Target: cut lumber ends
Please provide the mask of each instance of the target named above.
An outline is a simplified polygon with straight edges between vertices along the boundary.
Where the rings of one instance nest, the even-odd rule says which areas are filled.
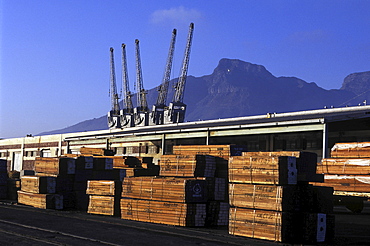
[[[42,177],[36,176],[22,176],[21,179],[21,190],[27,192],[33,193],[50,194],[56,193],[56,177],[40,176]]]
[[[180,202],[193,203],[200,203],[208,201],[207,182],[205,179],[184,178],[158,177],[128,177],[124,179],[122,187],[122,197],[131,198],[154,200],[163,201]]]
[[[78,156],[76,159],[76,170],[92,170],[94,166],[94,157],[92,156]]]
[[[118,197],[112,196],[108,196],[90,195],[89,198],[89,202],[88,206],[87,213],[94,214],[104,215],[115,216],[120,216],[120,198]]]
[[[173,146],[173,154],[176,155],[210,155],[227,159],[231,156],[238,156],[242,155],[242,152],[246,152],[247,150],[246,146],[242,145],[181,145],[177,146]]]
[[[75,160],[74,158],[64,157],[36,157],[35,162],[35,172],[40,173],[52,174],[56,175],[60,175],[75,174]]]
[[[305,213],[298,213],[282,212],[232,207],[230,211],[229,230],[229,234],[253,238],[269,240],[278,242],[293,243],[316,243],[329,241],[333,239],[334,231],[334,216],[329,214]]]
[[[185,177],[214,177],[215,172],[216,168],[216,161],[214,156],[208,155],[199,155],[162,155],[160,161],[160,173],[159,171],[160,176]]]
[[[44,209],[55,209],[59,210],[63,209],[63,196],[59,194],[40,194],[27,192],[20,190],[18,192],[18,203],[28,205],[39,208]]]
[[[265,184],[281,185],[292,184],[297,184],[297,177],[296,158],[291,156],[266,157],[264,156],[232,156],[229,160],[229,182],[242,183]]]
[[[93,170],[112,170],[113,168],[113,159],[108,157],[100,156],[95,156],[93,159]]]
[[[92,195],[103,196],[114,196],[119,197],[121,196],[122,188],[122,183],[121,181],[103,180],[88,180],[87,185],[86,194]]]
[[[201,227],[205,226],[206,212],[206,203],[182,203],[163,201],[145,200],[139,199],[121,198],[121,218],[124,219],[163,224],[179,226],[197,227]]]
[[[229,222],[229,210],[230,206],[228,202],[214,201],[210,201],[208,202],[207,203],[207,212],[205,226],[212,226],[210,227],[219,226],[228,226]]]

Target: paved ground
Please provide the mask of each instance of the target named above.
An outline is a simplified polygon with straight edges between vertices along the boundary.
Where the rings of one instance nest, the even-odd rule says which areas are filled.
[[[277,245],[277,243],[261,240],[257,240],[228,235],[227,228],[210,229],[206,228],[185,228],[123,220],[119,218],[105,216],[93,215],[75,211],[63,211],[45,210],[3,202],[0,206],[0,245],[133,245],[138,246],[143,245],[160,246],[174,245],[178,246],[183,245]],[[329,245],[370,245],[370,203],[366,202],[364,210],[361,214],[355,214],[340,206],[335,207],[336,223],[336,240]]]

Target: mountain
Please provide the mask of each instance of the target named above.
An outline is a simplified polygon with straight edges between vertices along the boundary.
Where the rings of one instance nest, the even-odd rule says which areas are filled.
[[[214,70],[212,74],[199,77],[188,76],[185,88],[184,101],[187,105],[186,120],[191,121],[224,118],[265,114],[269,112],[274,112],[278,113],[296,111],[316,109],[327,107],[342,107],[348,105],[357,105],[370,97],[370,72],[355,73],[347,76],[344,81],[340,89],[325,90],[313,82],[309,83],[294,77],[276,77],[269,72],[264,66],[250,63],[235,59],[224,59],[220,60],[218,65]],[[107,129],[107,124],[106,115],[101,117],[81,122],[69,127],[54,131],[40,133],[39,135]],[[148,91],[147,98],[149,105],[153,105],[156,99],[158,93],[157,88],[153,88]],[[178,79],[173,79],[170,83],[168,95],[168,101],[171,101],[174,92],[173,85]]]

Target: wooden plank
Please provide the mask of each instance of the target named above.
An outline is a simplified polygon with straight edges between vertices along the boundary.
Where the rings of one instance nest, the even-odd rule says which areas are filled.
[[[240,145],[182,145],[178,146],[173,146],[173,154],[176,155],[194,155],[198,154],[203,155],[210,155],[227,159],[231,156],[238,156],[242,154],[240,153],[247,151],[246,146]]]
[[[216,161],[214,156],[206,155],[162,155],[160,161],[160,175],[163,176],[191,177],[214,177],[215,172],[216,168]]]
[[[129,177],[124,179],[122,186],[122,197],[142,199],[146,199],[162,201],[183,202],[205,202],[208,200],[207,187],[207,181],[204,179],[185,178],[157,177]]]
[[[331,157],[340,158],[369,158],[370,156],[370,142],[350,142],[348,143],[337,143],[332,147],[331,152]]]
[[[122,191],[122,183],[121,181],[101,180],[88,180],[87,185],[86,194],[92,195],[105,196],[120,196]]]
[[[137,199],[121,198],[121,218],[124,219],[163,224],[179,226],[183,226],[202,227],[205,225],[206,211],[206,203],[180,203],[164,201],[145,200]]]
[[[47,193],[51,194],[56,192],[56,177],[52,177],[44,176],[40,177],[36,176],[22,176],[21,179],[21,190],[26,192],[47,194]]]
[[[36,157],[35,162],[35,172],[39,173],[41,173],[60,175],[75,174],[75,160],[74,158],[62,157]]]
[[[87,212],[91,214],[109,215],[112,216],[120,216],[120,198],[112,196],[106,196],[90,195],[89,198],[89,203]]]
[[[363,175],[370,174],[370,159],[362,158],[326,158],[322,160],[321,164],[318,165],[317,169],[318,173],[330,174],[347,175]]]
[[[229,234],[253,238],[269,240],[278,242],[293,243],[315,243],[328,241],[332,239],[334,228],[334,220],[332,215],[312,213],[296,213],[249,209],[244,208],[232,207],[230,211],[229,230]]]
[[[229,160],[229,182],[242,183],[267,184],[281,185],[290,184],[297,184],[297,177],[296,158],[287,156],[272,157],[256,156],[252,157],[242,156],[232,156]]]
[[[41,194],[31,193],[19,190],[18,193],[18,203],[28,205],[39,208],[46,209],[56,209],[58,210],[63,209],[63,196],[59,194]]]
[[[325,181],[323,184],[317,183],[314,184],[318,186],[319,186],[323,185],[333,187],[335,192],[336,191],[356,192],[359,193],[366,193],[370,192],[370,175],[324,175]]]
[[[86,155],[103,156],[113,156],[114,154],[115,153],[111,150],[106,149],[102,148],[97,148],[85,147],[81,147],[80,150],[81,155]]]

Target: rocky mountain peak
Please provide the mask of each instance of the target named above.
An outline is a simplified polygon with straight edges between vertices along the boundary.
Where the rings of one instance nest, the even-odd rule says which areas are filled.
[[[358,95],[365,93],[369,91],[370,91],[370,71],[366,71],[368,72],[353,73],[345,77],[344,81],[340,90],[343,90],[350,91]]]

